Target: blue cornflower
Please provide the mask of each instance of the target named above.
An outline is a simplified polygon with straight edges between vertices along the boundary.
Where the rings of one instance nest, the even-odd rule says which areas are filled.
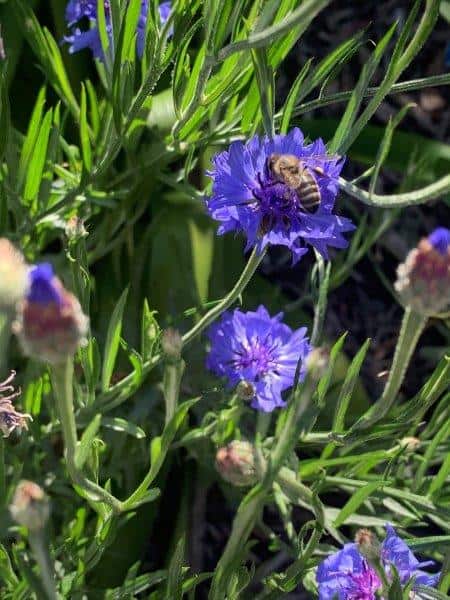
[[[27,300],[34,303],[44,305],[52,303],[60,305],[62,304],[62,296],[58,281],[55,277],[52,265],[49,263],[40,263],[31,269],[29,275],[29,290],[27,296]]]
[[[443,227],[438,227],[428,236],[428,240],[435,250],[439,252],[443,256],[447,255],[450,247],[450,229]]]
[[[381,589],[382,583],[376,571],[360,553],[356,543],[345,544],[343,549],[326,558],[318,567],[316,577],[319,588],[319,600],[375,600],[377,590]],[[396,534],[395,529],[387,523],[386,528],[387,533],[380,550],[380,560],[388,579],[390,579],[391,564],[395,566],[400,578],[401,584],[405,586],[410,579],[414,578],[413,590],[415,585],[435,586],[439,580],[440,574],[431,575],[421,570],[424,567],[434,565],[433,561],[419,562],[403,540]]]
[[[103,51],[97,24],[97,4],[96,0],[70,0],[66,8],[66,19],[68,26],[72,28],[72,35],[65,37],[65,41],[70,44],[69,52],[74,53],[86,48],[89,48],[92,52],[94,57],[104,61]],[[137,37],[136,44],[138,57],[142,57],[144,51],[145,45],[146,26],[149,6],[148,0],[142,0],[141,9],[136,31]],[[160,21],[163,26],[169,17],[171,9],[171,1],[164,1],[159,7]],[[112,40],[112,30],[109,0],[104,0],[107,33],[111,44]],[[90,26],[88,29],[82,30],[75,26],[81,19],[88,19]]]
[[[213,158],[214,169],[207,174],[213,179],[212,195],[206,200],[208,213],[220,223],[218,231],[220,235],[230,231],[243,231],[247,238],[247,249],[255,247],[260,251],[268,245],[285,245],[292,251],[294,263],[307,252],[306,244],[312,245],[327,259],[328,247],[345,248],[348,244],[342,234],[353,230],[354,226],[349,219],[333,214],[334,203],[339,189],[338,180],[344,161],[340,157],[326,156],[326,148],[321,138],[308,145],[304,145],[304,136],[297,127],[286,135],[277,135],[273,138],[255,136],[245,143],[239,141],[232,143],[228,150],[219,153]],[[318,186],[320,193],[320,204],[312,211],[302,206],[301,199],[295,190],[275,176],[269,162],[272,155],[288,155],[302,160]]]
[[[282,392],[293,386],[298,361],[302,364],[300,379],[305,377],[305,360],[310,350],[310,346],[306,337],[306,328],[301,328],[294,331],[281,321],[283,313],[271,317],[265,307],[261,306],[255,311],[243,312],[238,309],[223,314],[221,320],[209,328],[208,335],[212,345],[207,360],[207,367],[218,376],[227,377],[229,387],[235,387],[242,381],[253,386],[254,394],[251,403],[252,407],[263,412],[269,412],[286,404],[282,397]]]
[[[405,584],[414,576],[414,584],[434,587],[438,582],[440,577],[440,573],[430,575],[430,574],[421,570],[422,568],[434,565],[434,561],[419,562],[407,545],[396,533],[395,529],[390,524],[386,524],[386,530],[387,534],[382,546],[381,557],[383,562],[386,566],[387,573],[389,573],[389,564],[393,564],[398,571],[401,583]]]
[[[316,576],[316,580],[319,585],[319,600],[372,600],[376,600],[375,592],[381,588],[381,581],[376,572],[361,555],[355,543],[349,543],[344,545],[343,549],[329,556],[319,565]]]

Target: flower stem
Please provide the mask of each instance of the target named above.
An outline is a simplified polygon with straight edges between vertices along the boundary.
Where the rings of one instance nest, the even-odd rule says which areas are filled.
[[[88,494],[93,501],[106,503],[114,512],[121,512],[122,508],[122,503],[108,492],[98,485],[85,477],[76,464],[76,453],[78,444],[76,426],[73,403],[73,359],[70,357],[60,364],[51,366],[51,375],[56,405],[60,420],[63,435],[65,450],[65,455],[68,471],[73,483],[78,486]]]
[[[11,334],[11,318],[9,313],[2,311],[0,314],[0,378],[5,372],[8,358],[8,354],[9,342]]]
[[[380,420],[387,414],[394,403],[403,381],[410,361],[420,336],[424,329],[427,322],[427,317],[420,314],[407,307],[404,313],[400,332],[393,360],[388,379],[381,397],[364,416],[355,423],[345,437],[346,441],[350,441],[354,432],[361,430],[367,429]]]
[[[44,533],[43,529],[36,531],[29,531],[29,542],[38,565],[39,565],[42,583],[47,595],[48,600],[57,600],[58,596],[56,590],[54,576],[54,571],[48,547],[44,539]]]
[[[183,346],[188,345],[197,337],[214,321],[226,310],[231,306],[244,290],[263,259],[265,251],[259,252],[254,249],[241,275],[232,290],[215,306],[202,317],[194,327],[183,336]]]
[[[182,339],[184,347],[191,343],[207,327],[234,303],[247,286],[262,260],[265,254],[265,250],[258,254],[255,248],[252,253],[238,280],[232,290],[217,304],[209,311],[184,335]],[[97,398],[97,405],[101,406],[108,403],[108,407],[116,407],[126,400],[135,392],[136,388],[134,383],[135,379],[135,372],[130,374]],[[145,377],[155,367],[159,364],[163,357],[162,354],[154,355],[142,365],[142,377]]]

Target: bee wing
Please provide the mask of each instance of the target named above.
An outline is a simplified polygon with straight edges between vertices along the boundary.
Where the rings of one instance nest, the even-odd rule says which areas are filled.
[[[326,161],[333,160],[338,160],[342,158],[343,157],[337,154],[331,154],[329,155],[311,155],[302,157],[301,160],[305,161],[305,162],[310,159]]]

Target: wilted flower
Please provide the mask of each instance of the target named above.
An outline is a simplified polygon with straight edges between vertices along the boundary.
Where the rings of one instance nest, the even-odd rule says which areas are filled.
[[[245,402],[251,401],[255,396],[256,391],[254,385],[250,382],[241,380],[236,387],[236,394],[239,399]]]
[[[16,429],[28,429],[27,419],[32,419],[30,415],[17,412],[12,403],[12,400],[20,395],[20,391],[16,391],[11,383],[13,382],[16,373],[12,371],[9,377],[4,381],[0,383],[0,430],[3,434],[4,437],[8,437]],[[2,395],[6,393],[8,395]]]
[[[255,311],[242,312],[238,309],[223,314],[219,322],[211,326],[208,333],[211,343],[211,347],[207,360],[207,367],[217,375],[226,377],[230,388],[235,388],[240,381],[244,381],[254,386],[255,394],[251,404],[252,407],[265,412],[272,412],[275,408],[285,406],[285,402],[282,398],[282,393],[293,385],[298,361],[302,364],[300,378],[303,379],[305,374],[305,360],[310,350],[304,327],[294,331],[281,321],[283,313],[271,317],[265,307],[261,306]]]
[[[26,527],[32,531],[38,531],[44,527],[49,517],[50,509],[48,499],[41,487],[35,483],[27,480],[22,480],[17,487],[10,507],[10,512],[13,518],[18,524]]]
[[[19,337],[25,352],[30,356],[56,364],[64,361],[69,356],[73,355],[80,346],[84,344],[88,326],[88,319],[83,313],[80,305],[75,296],[66,290],[60,281],[54,274],[52,266],[46,262],[34,267],[30,272],[30,281],[29,290],[20,308],[18,319],[14,325],[14,329]]]
[[[28,283],[27,275],[28,271],[28,267],[23,256],[13,245],[10,241],[5,238],[0,238],[0,310],[9,311],[14,309],[16,304],[24,297]]]
[[[404,541],[397,535],[393,527],[387,523],[386,527],[387,535],[380,548],[375,537],[367,530],[361,530],[357,536],[357,543],[344,545],[343,549],[326,558],[318,567],[316,578],[319,585],[319,600],[335,600],[375,600],[377,590],[381,589],[382,583],[376,571],[364,556],[362,552],[370,559],[380,558],[388,580],[390,579],[390,564],[394,565],[399,575],[401,584],[405,585],[412,577],[415,585],[435,586],[439,579],[440,574],[430,575],[420,568],[432,565],[433,561],[420,563],[415,557]]]
[[[89,235],[85,227],[83,219],[75,215],[66,221],[65,233],[69,241],[76,241]]]
[[[397,279],[395,287],[405,305],[409,305],[415,311],[426,316],[434,315],[447,309],[450,305],[450,229],[440,227],[433,231],[428,237],[421,240],[416,248],[410,251],[404,263],[400,264],[397,271]]]
[[[207,209],[211,216],[220,223],[218,233],[223,234],[232,231],[243,231],[247,238],[247,248],[256,247],[260,252],[268,245],[285,245],[292,251],[294,263],[308,251],[306,244],[310,244],[324,256],[328,258],[328,247],[345,248],[348,244],[342,234],[355,229],[350,220],[332,213],[339,187],[338,180],[344,161],[340,157],[326,156],[326,148],[321,138],[305,146],[303,133],[295,127],[288,135],[277,135],[273,138],[255,136],[245,143],[239,141],[232,143],[228,150],[218,154],[213,158],[214,168],[208,174],[213,180],[212,196],[207,199]],[[301,196],[304,191],[297,192],[291,184],[287,185],[285,177],[276,176],[270,166],[273,156],[288,155],[292,161],[299,159],[318,187],[320,203],[312,212],[303,206]]]
[[[74,53],[89,47],[94,57],[100,60],[104,59],[100,36],[97,24],[97,0],[70,0],[66,8],[66,20],[69,27],[72,28],[72,35],[65,37],[65,41],[70,44],[69,52]],[[146,26],[149,7],[149,0],[142,0],[140,13],[136,31],[137,37],[136,44],[138,56],[142,57],[145,46]],[[110,43],[112,43],[112,28],[110,4],[109,0],[104,0],[106,27]],[[161,25],[164,25],[170,15],[171,7],[171,2],[165,1],[159,7],[160,19]],[[88,19],[91,28],[83,30],[75,26],[81,19]]]
[[[258,479],[256,464],[257,460],[254,447],[250,442],[235,440],[226,446],[218,449],[216,456],[216,467],[218,471],[225,480],[236,486],[250,486],[255,484]]]

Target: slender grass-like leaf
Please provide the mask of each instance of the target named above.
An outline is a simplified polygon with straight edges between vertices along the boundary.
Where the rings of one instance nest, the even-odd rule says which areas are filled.
[[[119,348],[123,314],[128,293],[128,288],[122,294],[113,312],[108,328],[105,346],[102,371],[102,390],[104,391],[108,390],[113,372]]]

